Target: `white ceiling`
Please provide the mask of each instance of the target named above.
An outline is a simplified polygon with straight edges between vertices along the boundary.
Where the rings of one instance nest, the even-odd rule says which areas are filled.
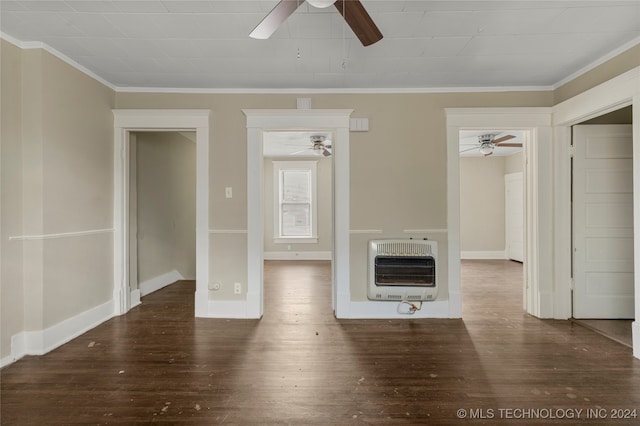
[[[483,88],[553,88],[604,59],[640,42],[640,1],[539,1],[441,1],[361,0],[385,37],[380,42],[365,48],[360,44],[335,8],[319,9],[303,4],[269,40],[253,40],[247,35],[276,4],[277,0],[248,1],[174,0],[115,1],[111,0],[62,1],[2,0],[0,4],[0,27],[3,37],[23,47],[46,45],[66,56],[115,88],[207,89],[212,90],[364,89],[429,90]]]

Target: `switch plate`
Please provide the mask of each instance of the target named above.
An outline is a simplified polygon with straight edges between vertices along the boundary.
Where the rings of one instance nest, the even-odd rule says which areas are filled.
[[[225,197],[228,198],[232,198],[232,187],[226,187],[225,190]]]
[[[237,282],[235,283],[234,284],[234,293],[237,294],[241,294],[242,290],[241,285],[241,283]]]

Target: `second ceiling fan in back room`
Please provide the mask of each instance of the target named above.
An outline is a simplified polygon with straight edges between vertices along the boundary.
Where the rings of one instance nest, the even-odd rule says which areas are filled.
[[[461,151],[459,152],[461,153],[469,151],[476,150],[476,149],[485,156],[492,155],[495,148],[498,147],[522,147],[522,143],[518,142],[514,143],[506,143],[506,141],[516,138],[514,135],[506,135],[496,139],[497,134],[491,133],[487,133],[489,134],[478,135],[478,145]]]
[[[342,15],[349,26],[364,46],[368,46],[375,43],[383,38],[383,36],[362,4],[359,0],[307,0],[307,3],[318,8],[324,8],[334,5]],[[297,10],[299,6],[306,2],[303,0],[281,0],[257,26],[251,33],[250,37],[258,39],[268,39],[280,26],[285,20]]]

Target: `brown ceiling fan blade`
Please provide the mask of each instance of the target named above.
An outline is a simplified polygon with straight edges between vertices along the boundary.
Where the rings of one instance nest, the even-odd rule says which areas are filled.
[[[500,138],[496,139],[495,138],[492,142],[495,146],[495,144],[499,144],[502,142],[515,138],[515,136],[513,135],[507,135]]]
[[[250,37],[257,39],[268,39],[290,15],[294,13],[297,9],[305,0],[281,0],[254,29],[250,34]]]
[[[363,45],[368,46],[375,43],[383,38],[383,36],[362,4],[359,0],[337,0],[334,4]]]
[[[503,147],[521,147],[523,146],[522,143],[501,143],[498,145],[496,146]]]

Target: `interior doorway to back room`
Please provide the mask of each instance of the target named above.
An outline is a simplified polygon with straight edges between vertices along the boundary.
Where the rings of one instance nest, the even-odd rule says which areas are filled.
[[[318,289],[304,286],[325,286],[330,297],[332,284],[329,273],[326,280],[299,280],[308,271],[315,271],[319,268],[330,268],[333,249],[333,175],[332,147],[333,133],[325,130],[290,131],[264,131],[263,136],[263,161],[264,239],[263,256],[265,263],[265,276],[272,270],[278,270],[278,277],[286,282],[287,275],[297,276],[295,287],[287,290],[303,297],[308,296],[311,304],[312,295],[317,293]],[[265,313],[269,312],[269,302],[272,298],[265,297]],[[330,312],[332,308],[329,304],[320,309]],[[332,300],[328,297],[321,300]]]
[[[460,254],[462,265],[462,279],[465,279],[465,271],[471,270],[475,273],[481,273],[488,282],[495,282],[496,286],[507,285],[521,286],[522,306],[526,310],[526,292],[524,286],[524,263],[526,259],[525,240],[524,177],[524,146],[529,135],[528,131],[513,129],[481,129],[479,130],[461,130],[459,135],[460,175]],[[512,278],[514,268],[519,271],[520,279],[514,280],[510,278],[506,280],[505,262],[514,262],[508,275]]]
[[[130,133],[129,240],[129,281],[132,305],[140,303],[140,297],[181,280],[196,280],[196,227],[195,223],[196,193],[196,153],[195,132],[156,131],[139,131]]]

